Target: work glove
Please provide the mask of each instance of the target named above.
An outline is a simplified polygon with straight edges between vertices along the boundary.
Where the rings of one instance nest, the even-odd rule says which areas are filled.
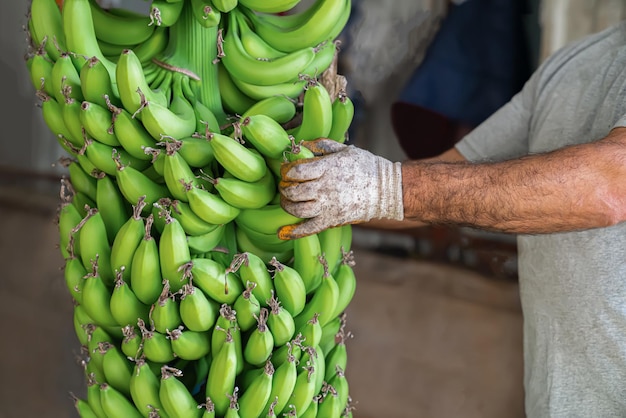
[[[402,186],[401,162],[394,163],[357,147],[322,138],[312,141],[305,141],[301,144],[313,152],[315,157],[281,164],[281,179],[279,186],[282,207],[291,214],[307,220],[297,224],[284,226],[279,229],[278,236],[283,239],[293,239],[318,233],[330,227],[364,222],[374,219],[385,219],[402,220],[404,216]]]

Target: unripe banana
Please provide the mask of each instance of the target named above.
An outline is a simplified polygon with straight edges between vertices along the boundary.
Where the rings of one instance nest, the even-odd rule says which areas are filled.
[[[293,259],[293,247],[292,243],[276,242],[276,238],[272,235],[262,234],[252,230],[247,230],[240,225],[235,232],[237,240],[238,251],[241,252],[253,253],[263,260],[264,263],[268,263],[272,258],[276,258],[280,262],[285,263]]]
[[[327,136],[329,138],[344,144],[348,138],[348,131],[353,119],[355,110],[354,104],[345,91],[341,90],[338,94],[337,98],[333,101],[332,108],[332,124],[331,129]]]
[[[339,289],[333,276],[325,271],[320,286],[314,292],[304,309],[295,320],[298,329],[315,314],[319,314],[319,321],[322,327],[332,320],[335,316],[339,295]]]
[[[136,250],[144,237],[145,229],[145,224],[141,214],[146,204],[143,195],[133,207],[133,214],[119,229],[115,235],[111,249],[111,265],[113,270],[121,273],[123,280],[130,281],[132,266],[132,260]]]
[[[327,137],[332,126],[332,101],[328,92],[323,84],[315,79],[310,79],[306,86],[303,100],[302,121],[300,125],[294,132],[293,135],[297,141],[309,140],[313,140],[318,138]]]
[[[270,308],[270,313],[268,317],[267,324],[274,338],[274,343],[276,347],[281,346],[291,340],[295,333],[296,324],[295,324],[294,319],[288,311],[281,306],[279,301],[273,294],[271,299],[267,302]]]
[[[106,67],[98,58],[94,56],[89,59],[82,67],[79,73],[82,94],[85,100],[99,105],[104,107],[108,107],[108,102],[121,107],[121,101],[117,92],[117,86],[113,84],[113,81]]]
[[[343,254],[343,258],[334,276],[336,282],[339,290],[339,295],[335,313],[335,316],[342,314],[354,296],[356,289],[356,277],[353,268],[355,264],[352,251]]]
[[[113,243],[117,233],[126,222],[129,216],[128,205],[124,197],[121,193],[113,177],[102,173],[97,180],[96,199],[96,204],[99,212],[105,225],[109,244]]]
[[[52,96],[55,94],[51,84],[53,63],[46,53],[38,51],[32,56],[29,72],[32,84],[36,91],[41,91],[47,95]]]
[[[163,176],[170,193],[174,198],[184,202],[188,202],[187,191],[190,188],[196,188],[199,184],[195,174],[185,159],[178,153],[178,149],[182,146],[182,142],[179,141],[169,142],[165,142],[166,147],[166,151],[164,159]]]
[[[161,369],[161,380],[159,392],[159,396],[166,413],[173,418],[187,418],[200,417],[202,412],[198,407],[197,403],[185,385],[177,378],[182,376],[182,371],[173,367],[165,365]]]
[[[112,114],[107,108],[93,102],[83,101],[80,106],[79,118],[81,123],[88,134],[96,140],[110,146],[116,147],[121,145],[113,130]]]
[[[258,12],[265,13],[277,13],[286,12],[292,9],[300,3],[300,0],[274,0],[270,1],[264,0],[244,0],[239,3],[249,8]]]
[[[222,346],[226,340],[227,336],[225,331],[228,330],[231,337],[235,345],[238,346],[237,351],[239,351],[240,346],[240,330],[237,325],[236,312],[227,304],[222,304],[220,308],[219,315],[217,319],[216,324],[212,332],[211,343],[211,351],[215,353],[219,352]],[[238,360],[241,353],[237,352]]]
[[[312,401],[315,394],[316,380],[316,373],[314,365],[308,363],[302,366],[302,370],[298,372],[294,388],[285,407],[279,415],[286,414],[288,417],[290,413],[295,412],[296,416],[305,411]]]
[[[154,330],[147,329],[143,320],[138,320],[138,326],[141,331],[143,339],[143,353],[146,359],[155,363],[167,363],[175,359],[175,357],[169,340],[165,335]]]
[[[314,234],[293,240],[294,261],[293,266],[300,274],[305,284],[308,294],[314,291],[319,286],[322,281],[322,277],[324,273],[324,266],[322,263],[322,252],[318,234]]]
[[[80,119],[80,102],[71,97],[67,97],[60,101],[62,115],[64,123],[70,134],[70,138],[72,143],[76,142],[76,144],[82,147],[85,143],[87,137],[81,122]]]
[[[337,344],[329,351],[325,358],[326,370],[324,380],[328,382],[334,377],[338,370],[345,372],[347,364],[347,353],[346,342],[347,338],[351,338],[352,334],[351,333],[340,330],[336,335]]]
[[[260,316],[261,306],[256,296],[252,293],[257,284],[253,282],[248,282],[246,288],[237,298],[234,303],[233,307],[237,314],[238,325],[242,332],[245,332],[251,329],[257,322],[256,317]]]
[[[92,271],[86,277],[82,290],[82,300],[85,310],[90,317],[93,318],[96,324],[102,326],[108,326],[115,327],[119,326],[112,314],[110,308],[110,303],[111,295],[109,290],[98,272],[97,261],[93,263]]]
[[[61,159],[61,164],[67,168],[69,173],[71,186],[73,190],[84,193],[92,200],[96,201],[96,179],[91,173],[87,173],[76,160],[68,159]]]
[[[317,313],[298,329],[297,333],[301,335],[305,345],[316,347],[320,345],[322,338],[323,330],[320,324],[318,319],[319,315]]]
[[[302,72],[300,78],[307,76],[311,78],[319,78],[325,71],[329,69],[338,51],[338,41],[331,42],[331,38],[315,46],[317,52],[314,59]]]
[[[118,274],[110,301],[110,310],[118,325],[122,327],[131,324],[136,324],[139,317],[140,319],[148,320],[149,307],[140,301],[127,283],[123,280],[122,275],[124,269],[118,271]]]
[[[122,146],[132,157],[143,160],[149,160],[153,157],[146,153],[144,149],[155,146],[156,141],[144,127],[140,121],[132,116],[127,110],[117,107],[108,102],[108,107],[112,114],[111,120],[114,134]]]
[[[170,27],[175,24],[178,20],[182,12],[184,3],[183,1],[173,2],[165,0],[154,0],[151,5],[151,9],[150,14],[151,20],[150,24],[163,27]]]
[[[215,6],[212,0],[191,0],[190,4],[196,21],[206,28],[212,28],[217,27],[221,20],[221,13],[219,9]]]
[[[160,379],[152,370],[150,366],[144,358],[138,358],[135,363],[135,367],[130,379],[130,386],[131,398],[139,411],[144,417],[149,417],[151,413],[157,412],[160,417],[165,417],[165,413],[159,395],[160,383]]]
[[[89,372],[86,377],[87,390],[86,399],[92,411],[97,418],[106,418],[106,415],[102,407],[100,395],[100,390],[99,385],[95,378],[95,374]]]
[[[72,56],[68,53],[64,52],[60,56],[54,63],[51,70],[51,86],[55,99],[60,103],[68,98],[72,98],[80,103],[83,99],[79,73],[72,60]]]
[[[321,400],[322,396],[320,395],[316,395],[305,411],[300,415],[303,418],[314,418],[318,416],[319,404]],[[340,416],[338,415],[319,415],[322,416]]]
[[[328,228],[322,231],[317,234],[320,242],[321,252],[326,261],[330,273],[334,274],[342,257],[342,253],[341,249],[342,243],[343,226],[337,226]]]
[[[215,406],[210,397],[207,397],[204,403],[198,405],[198,408],[202,408],[203,412],[202,418],[215,418]]]
[[[75,333],[79,342],[82,346],[86,346],[90,337],[90,329],[94,327],[94,320],[87,314],[82,305],[75,305],[73,313],[73,324]]]
[[[83,399],[73,396],[74,407],[81,418],[99,418],[93,410],[87,400]]]
[[[98,347],[99,344],[105,342],[112,342],[113,338],[105,329],[97,325],[93,324],[85,328],[88,333],[88,341],[87,348],[89,359],[86,372],[94,374],[94,378],[99,382],[104,382],[106,378],[105,378],[102,366],[103,362],[103,354],[99,352]]]
[[[189,283],[181,288],[180,315],[182,322],[189,330],[199,332],[208,331],[215,323],[218,316],[219,304],[205,295],[203,291]]]
[[[127,396],[130,396],[130,387],[129,385],[133,367],[132,364],[114,344],[107,342],[103,342],[98,344],[98,350],[103,356],[103,362],[102,366],[106,380],[106,382],[119,391]]]
[[[243,286],[238,277],[234,274],[230,268],[226,268],[215,260],[204,258],[195,258],[185,266],[186,272],[193,284],[204,292],[208,297],[221,304],[226,303],[232,305],[243,290]]]
[[[154,327],[156,331],[162,334],[166,334],[168,330],[172,330],[178,327],[182,322],[180,315],[179,302],[176,298],[176,294],[171,292],[169,281],[164,280],[163,290],[157,302],[153,304],[149,312],[151,324]]]
[[[224,108],[228,111],[234,114],[244,114],[257,101],[244,94],[235,84],[227,70],[223,66],[220,62],[218,65],[218,84],[221,98]]]
[[[165,218],[166,224],[159,240],[159,252],[162,278],[170,282],[172,292],[176,292],[180,290],[184,284],[188,282],[188,278],[184,276],[183,266],[191,261],[191,257],[184,229],[178,220],[168,215]]]
[[[152,36],[155,27],[150,25],[150,20],[148,16],[140,15],[128,15],[122,16],[103,9],[99,5],[95,0],[91,0],[90,3],[94,28],[96,37],[100,40],[117,45],[134,45],[141,44]]]
[[[260,180],[267,173],[267,167],[264,159],[258,152],[246,147],[235,139],[229,137],[218,133],[209,133],[208,139],[213,147],[216,159],[224,169],[239,179],[250,182],[254,182]]]
[[[83,218],[87,216],[89,208],[93,208],[96,207],[96,203],[84,194],[80,192],[74,192],[71,203],[75,206],[79,213]],[[76,249],[75,247],[76,254],[80,254],[80,248]],[[75,232],[78,232],[79,225],[77,225]],[[76,240],[75,243],[79,243],[79,240]]]
[[[240,40],[238,23],[235,14],[230,14],[228,30],[224,39],[224,56],[221,61],[233,78],[260,85],[274,85],[289,82],[296,79],[301,71],[305,69],[315,56],[316,50],[308,44],[288,54],[272,59],[265,57],[255,57],[248,54]],[[257,58],[265,58],[260,60]]]
[[[326,367],[324,355],[319,346],[315,347],[313,346],[303,345],[302,351],[301,362],[305,364],[312,364],[315,368],[315,387],[314,392],[319,393],[324,385],[325,380],[324,379]]]
[[[231,78],[234,85],[244,94],[254,100],[262,100],[274,96],[281,95],[293,99],[298,98],[303,92],[307,81],[296,79],[289,82],[282,83],[271,85],[260,85],[244,81],[238,78]]]
[[[62,51],[67,51],[63,26],[62,15],[60,9],[54,0],[33,0],[30,5],[30,34],[33,40],[38,46],[42,46],[53,61],[58,59]]]
[[[276,367],[273,378],[272,387],[270,392],[269,399],[274,401],[271,403],[267,403],[260,416],[269,416],[270,412],[284,410],[294,389],[298,375],[297,364],[295,357],[291,353],[290,349],[289,355],[286,361]]]
[[[287,97],[281,96],[273,96],[259,101],[250,107],[241,115],[241,119],[244,120],[248,117],[259,115],[264,115],[272,119],[279,124],[287,123],[295,117],[296,113],[296,106],[295,101]]]
[[[267,361],[263,370],[263,373],[251,382],[239,399],[239,414],[243,417],[259,417],[269,401],[272,388],[273,376],[275,371],[271,362]]]
[[[188,235],[187,240],[190,250],[194,254],[204,254],[214,250],[216,248],[223,238],[226,228],[224,224],[220,225],[215,225],[213,230],[200,235]]]
[[[291,141],[289,135],[279,122],[264,114],[254,114],[241,119],[240,125],[244,138],[252,143],[259,152],[266,157],[271,158],[279,158],[283,157],[283,153],[289,149],[291,145]]]
[[[345,325],[345,319],[346,315],[345,313],[340,316],[333,319],[328,323],[322,327],[322,337],[319,344],[321,349],[326,356],[332,348],[336,345],[338,339],[337,334],[344,329]]]
[[[244,252],[234,256],[241,262],[237,262],[239,266],[238,271],[242,282],[247,284],[252,282],[256,286],[252,289],[252,293],[259,302],[261,306],[267,307],[268,305],[267,301],[272,298],[272,293],[274,288],[270,273],[264,261],[254,253]]]
[[[79,257],[80,246],[79,241],[78,226],[81,222],[83,218],[81,211],[72,202],[72,197],[66,194],[66,188],[69,183],[64,179],[62,179],[61,193],[62,193],[61,202],[57,218],[57,223],[59,234],[59,245],[64,258],[70,258]]]
[[[210,398],[214,404],[216,415],[221,416],[226,413],[230,403],[229,394],[233,392],[234,387],[237,374],[237,349],[229,329],[227,328],[225,340],[220,350],[216,353],[214,351],[214,357],[208,374],[205,392],[206,397]]]
[[[181,145],[178,151],[179,153],[190,166],[194,168],[200,168],[205,167],[215,160],[213,149],[210,143],[204,138],[196,136],[191,136],[180,139]]]
[[[349,384],[345,374],[344,370],[339,367],[337,367],[335,374],[327,383],[334,388],[337,394],[339,399],[337,401],[341,409],[341,413],[345,413],[345,412],[350,410]]]
[[[80,259],[75,257],[66,259],[64,269],[64,279],[69,292],[73,299],[78,303],[82,303],[82,291],[84,284],[84,278],[87,274],[87,271],[84,267]]]
[[[232,395],[228,395],[230,400],[228,409],[225,415],[224,414],[224,418],[241,418],[241,415],[239,413],[238,394],[239,388],[236,386],[234,390]]]
[[[167,187],[163,184],[158,183],[148,177],[139,170],[129,165],[125,165],[120,161],[116,159],[117,169],[116,177],[118,186],[122,194],[130,204],[134,204],[142,197],[146,204],[146,208],[150,209],[153,204],[163,197],[169,197],[170,193]]]
[[[184,330],[183,326],[179,326],[178,328],[173,330],[168,333],[168,338],[170,339],[173,351],[177,357],[184,360],[195,361],[207,356],[209,354],[211,346],[210,342],[211,338],[211,333],[204,331],[201,332],[189,330]]]
[[[274,347],[274,339],[272,334],[267,327],[268,312],[267,308],[262,308],[257,318],[258,324],[256,328],[251,332],[245,345],[243,353],[243,357],[245,361],[254,366],[262,366],[270,357]]]
[[[273,173],[267,170],[264,176],[259,180],[254,182],[250,182],[231,177],[222,177],[214,179],[212,182],[219,195],[229,204],[239,209],[257,209],[265,206],[274,198],[276,191],[276,184]]]
[[[286,53],[275,49],[264,41],[250,26],[251,23],[238,9],[233,12],[238,22],[239,30],[239,36],[242,44],[246,52],[250,55],[259,59],[275,59],[287,55]]]
[[[39,94],[42,100],[41,106],[43,119],[47,126],[57,139],[60,145],[70,154],[75,154],[78,152],[73,152],[73,147],[81,147],[83,143],[82,138],[74,138],[63,120],[63,109],[61,104],[51,96]]]
[[[240,211],[240,209],[233,206],[224,201],[219,195],[210,192],[203,188],[199,188],[188,185],[187,190],[187,196],[191,210],[199,217],[206,222],[217,225],[222,224],[226,224],[236,218]]]
[[[229,12],[235,8],[236,8],[238,4],[238,0],[212,0],[213,5],[221,12],[225,13]]]
[[[145,101],[162,105],[166,105],[168,102],[164,92],[153,91],[148,84],[143,71],[142,63],[132,49],[126,49],[121,54],[115,70],[115,75],[120,98],[124,107],[130,114],[134,115],[142,106]]]
[[[303,336],[301,334],[297,334],[291,341],[280,347],[276,349],[272,355],[272,360],[275,365],[279,366],[286,362],[291,358],[294,360],[291,361],[299,362],[301,357],[304,340]]]
[[[102,383],[100,386],[102,407],[104,412],[109,416],[135,418],[142,418],[142,416],[131,401],[122,393],[107,383]]]
[[[144,236],[142,240],[138,245],[133,255],[131,266],[131,288],[139,300],[145,304],[150,305],[156,302],[163,290],[163,280],[161,275],[158,246],[150,232],[153,221],[153,216],[149,215],[145,223]]]
[[[141,335],[137,333],[134,325],[127,325],[122,328],[123,335],[124,337],[120,344],[120,348],[123,354],[129,358],[137,360],[140,356],[140,354],[142,347]]]
[[[305,285],[299,273],[293,268],[282,263],[273,257],[269,264],[274,267],[273,280],[275,290],[277,299],[281,302],[282,306],[290,313],[292,317],[296,317],[304,308],[306,301],[306,290]]]
[[[294,216],[285,211],[279,204],[269,204],[261,208],[255,209],[246,209],[241,211],[235,220],[238,225],[242,225],[250,229],[266,234],[271,234],[276,235],[278,229],[282,226],[294,224],[303,220]]]
[[[116,176],[119,165],[131,165],[136,169],[140,171],[146,169],[151,163],[146,160],[141,160],[133,157],[122,148],[116,148],[99,142],[87,137],[84,144],[85,154],[91,163],[99,170],[111,176]]]

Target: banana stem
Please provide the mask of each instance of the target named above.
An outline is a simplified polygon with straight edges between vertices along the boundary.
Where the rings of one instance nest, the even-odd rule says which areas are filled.
[[[180,72],[195,74],[199,80],[191,76],[191,85],[198,100],[212,111],[219,121],[224,121],[226,117],[222,104],[218,86],[217,72],[219,68],[214,61],[218,54],[218,39],[219,31],[218,27],[207,28],[201,25],[194,17],[190,2],[186,2],[179,19],[170,29],[169,43],[163,54],[162,61],[172,67],[180,69]]]

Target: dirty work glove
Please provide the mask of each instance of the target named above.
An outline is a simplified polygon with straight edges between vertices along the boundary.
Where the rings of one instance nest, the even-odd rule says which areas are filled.
[[[283,239],[292,239],[317,233],[327,228],[340,225],[364,222],[373,219],[385,219],[402,220],[404,216],[403,209],[401,163],[394,163],[352,145],[348,146],[329,139],[318,139],[313,141],[305,141],[301,144],[311,150],[317,157],[285,163],[281,166],[281,179],[279,186],[282,207],[294,216],[307,219],[300,223],[282,227],[277,234]]]

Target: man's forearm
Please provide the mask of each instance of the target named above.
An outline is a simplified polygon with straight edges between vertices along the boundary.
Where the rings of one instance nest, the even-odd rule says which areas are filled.
[[[607,226],[625,220],[626,194],[626,129],[621,128],[613,131],[610,136],[598,142],[566,148],[552,152],[499,163],[477,164],[453,162],[407,162],[402,165],[404,212],[405,218],[433,224],[450,224],[470,226],[495,231],[528,234],[559,232]]]

